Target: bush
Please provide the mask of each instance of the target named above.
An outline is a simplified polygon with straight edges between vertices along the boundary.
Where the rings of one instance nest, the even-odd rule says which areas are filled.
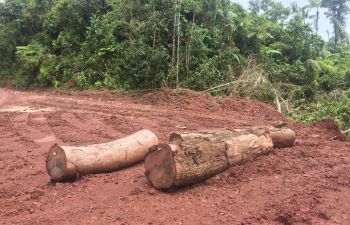
[[[15,72],[16,74],[16,78],[15,80],[16,86],[28,86],[33,85],[35,81],[40,69],[40,66],[41,60],[46,51],[44,47],[37,43],[32,43],[32,44],[25,46],[18,46],[17,49],[16,53],[17,59],[17,67]]]
[[[56,81],[57,77],[58,68],[59,68],[56,60],[56,56],[50,54],[46,54],[48,55],[45,55],[45,59],[43,61],[40,65],[40,69],[36,79],[41,86],[54,86],[54,81]]]
[[[350,129],[350,90],[346,91],[334,91],[330,93],[318,94],[314,102],[304,105],[304,108],[293,113],[291,118],[296,121],[300,121],[304,123],[309,123],[329,118],[333,119],[340,125],[342,129]]]
[[[103,81],[103,85],[109,89],[118,89],[120,88],[119,83],[119,76],[115,74],[114,75],[112,74],[106,74],[104,79]]]
[[[341,87],[343,82],[342,83],[343,79],[341,77],[330,74],[332,75],[327,75],[320,78],[319,83],[318,81],[319,87],[320,89],[328,92],[336,89],[337,88]]]
[[[89,82],[87,77],[86,76],[85,72],[82,72],[78,73],[74,80],[75,80],[76,87],[80,90],[84,90],[89,88],[90,84],[90,82]]]

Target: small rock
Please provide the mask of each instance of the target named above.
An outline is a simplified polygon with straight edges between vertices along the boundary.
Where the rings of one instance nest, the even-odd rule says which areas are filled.
[[[157,192],[153,189],[152,189],[148,191],[148,194],[151,195],[155,195],[156,193]]]
[[[136,195],[141,193],[145,191],[140,188],[137,187],[131,191],[130,194],[131,195]]]

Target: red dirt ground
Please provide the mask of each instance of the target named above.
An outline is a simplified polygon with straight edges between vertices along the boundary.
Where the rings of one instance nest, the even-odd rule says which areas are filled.
[[[165,90],[128,94],[113,94],[104,92],[60,93],[39,91],[25,92],[7,89],[0,89],[0,111],[4,111],[9,106],[30,106],[34,109],[43,108],[52,110],[40,112],[0,112],[0,220],[1,224],[191,224],[350,224],[350,143],[343,140],[338,128],[333,121],[329,120],[306,126],[291,123],[269,106],[255,101],[233,97],[217,101],[212,97],[189,91],[180,91],[176,93],[171,90]],[[171,132],[182,130],[195,130],[225,127],[229,128],[250,125],[271,125],[286,121],[297,133],[297,142],[294,148],[275,150],[269,155],[230,169],[225,172],[202,183],[170,193],[159,192],[150,187],[145,178],[142,163],[123,170],[107,174],[86,175],[74,182],[51,184],[45,169],[45,157],[50,146],[56,142],[71,145],[80,145],[103,142],[123,137],[144,128],[150,129],[157,134],[161,141],[166,141]]]

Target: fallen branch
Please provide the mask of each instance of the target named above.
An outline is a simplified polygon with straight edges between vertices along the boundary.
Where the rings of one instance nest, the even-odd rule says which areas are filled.
[[[244,83],[244,82],[248,83],[253,81],[249,80],[244,80],[246,81],[239,80],[235,80],[237,81],[234,81],[227,83],[216,86],[206,90],[203,92],[212,92],[225,88],[229,88],[229,86],[231,86],[233,84],[240,83]]]
[[[68,146],[60,146],[56,144],[50,148],[46,163],[46,169],[52,180],[61,180],[67,178],[74,177],[83,174],[113,171],[133,164],[143,160],[149,149],[151,147],[158,144],[158,140],[155,134],[148,130],[142,130],[130,136],[115,141],[104,143],[78,147]]]
[[[275,95],[275,99],[277,107],[278,112],[281,113],[282,113],[282,110],[281,105],[279,99],[279,95],[278,97],[277,92],[278,91],[274,90]]]

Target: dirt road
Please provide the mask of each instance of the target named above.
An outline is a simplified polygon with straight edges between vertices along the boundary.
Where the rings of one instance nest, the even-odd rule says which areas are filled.
[[[59,93],[39,91],[24,92],[7,89],[0,89],[0,224],[254,224],[350,224],[350,143],[343,141],[338,129],[332,121],[325,121],[306,127],[299,124],[292,124],[270,107],[261,103],[245,99],[231,98],[220,100],[189,91],[174,92],[170,90],[162,90],[150,93],[112,94],[103,92]],[[143,173],[143,165],[139,164],[124,170],[106,174],[87,175],[75,182],[51,184],[45,169],[45,157],[50,146],[54,143],[76,145],[103,142],[123,137],[143,128],[151,129],[164,142],[172,131],[275,124],[283,121],[287,123],[296,131],[298,138],[296,146],[292,148],[274,151],[269,155],[233,168],[203,183],[171,193],[158,192],[148,185]]]

